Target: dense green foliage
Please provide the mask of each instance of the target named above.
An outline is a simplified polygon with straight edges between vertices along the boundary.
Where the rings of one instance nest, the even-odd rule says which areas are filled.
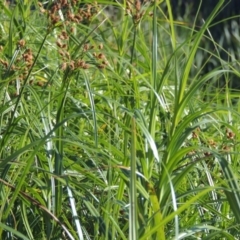
[[[226,85],[221,89],[212,87],[211,82],[224,78],[227,82],[230,76],[239,76],[237,60],[234,64],[221,59],[218,45],[209,34],[209,27],[225,2],[220,0],[201,28],[178,21],[174,21],[170,1],[145,1],[145,3],[126,1],[122,3],[100,0],[96,3],[91,1],[63,0],[43,6],[34,0],[30,1],[17,1],[15,5],[0,4],[0,96],[1,100],[0,113],[1,118],[0,133],[0,239],[132,239],[236,239],[240,237],[239,151],[239,114],[237,94]],[[197,59],[203,51],[204,38],[208,38],[216,48],[205,52],[209,57],[199,65]],[[201,71],[212,55],[221,62],[220,66],[206,73]],[[111,3],[117,10],[115,19],[104,10]]]

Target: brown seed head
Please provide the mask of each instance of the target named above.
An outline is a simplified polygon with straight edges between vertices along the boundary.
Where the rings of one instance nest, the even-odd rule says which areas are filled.
[[[82,66],[86,63],[82,60],[78,60],[75,62],[75,66],[78,67],[84,67]]]
[[[62,7],[69,5],[68,4],[68,0],[61,0],[61,3]]]
[[[216,142],[212,139],[211,138],[208,142],[208,144],[212,147],[216,147]]]
[[[44,86],[44,82],[40,81],[39,82],[38,80],[37,85],[41,87]]]
[[[73,70],[75,69],[75,65],[74,61],[71,61],[69,64],[70,69]]]
[[[194,139],[198,138],[198,134],[194,131],[192,133],[192,138]]]
[[[228,152],[232,149],[228,146],[224,145],[222,149],[223,151]]]
[[[61,35],[66,41],[69,37],[66,31],[62,31],[61,34]]]
[[[87,44],[85,44],[83,48],[84,52],[88,51],[89,49],[89,45]]]
[[[23,47],[24,47],[26,43],[24,39],[22,39],[18,41],[18,46],[22,48]]]
[[[65,57],[65,52],[61,50],[59,50],[58,53],[63,57]]]
[[[88,64],[84,64],[83,67],[83,69],[88,69],[89,67],[89,65]]]
[[[32,53],[30,49],[29,49],[22,55],[24,60],[27,62],[32,62],[33,61],[33,57]]]
[[[83,21],[83,17],[78,14],[76,14],[75,17],[76,20],[77,18],[78,22],[82,22]]]
[[[96,66],[100,69],[103,69],[107,66],[104,64],[100,64]]]
[[[209,152],[204,152],[204,155],[207,157],[211,155],[211,153]]]
[[[0,59],[0,63],[6,68],[8,67],[8,62],[7,62],[4,60]]]
[[[235,135],[235,133],[234,133],[228,129],[226,129],[226,135],[228,139],[234,139]]]
[[[60,69],[64,71],[64,69],[65,71],[67,67],[67,63],[65,62],[61,64]]]
[[[68,11],[67,16],[68,20],[73,21],[74,21],[75,17],[75,16],[72,12]]]
[[[136,0],[135,3],[135,8],[138,13],[141,9],[141,1],[140,0]]]
[[[104,59],[105,57],[106,56],[102,53],[101,52],[98,56],[98,59]]]
[[[56,43],[59,48],[62,48],[62,44],[63,45],[61,41],[59,40],[58,39]]]
[[[62,46],[62,48],[66,48],[67,46],[67,44],[65,42]]]

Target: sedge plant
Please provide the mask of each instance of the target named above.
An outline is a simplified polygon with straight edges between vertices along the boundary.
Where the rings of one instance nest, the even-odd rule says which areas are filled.
[[[227,62],[206,74],[201,74],[201,68],[195,70],[196,55],[202,48],[202,39],[207,37],[214,45],[216,50],[220,47],[209,34],[209,27],[223,6],[224,0],[219,1],[200,29],[175,21],[172,12],[171,1],[101,1],[76,1],[40,2],[42,1],[21,1],[8,5],[1,2],[0,27],[1,40],[0,45],[1,115],[0,136],[0,233],[2,239],[142,239],[235,239],[239,237],[239,217],[240,203],[238,163],[239,143],[238,125],[239,110],[232,100],[236,95],[226,86],[224,91],[209,94],[208,83],[223,76],[227,82],[229,74],[239,75],[236,65]],[[110,5],[117,14],[117,20],[106,12]],[[220,53],[205,51],[221,61]],[[180,35],[181,30],[184,34],[184,40]]]

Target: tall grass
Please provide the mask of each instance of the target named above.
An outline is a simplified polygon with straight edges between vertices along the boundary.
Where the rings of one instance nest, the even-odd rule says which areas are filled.
[[[0,151],[0,239],[201,239],[235,239],[239,238],[240,208],[239,180],[238,107],[232,100],[237,96],[227,87],[222,91],[210,92],[208,86],[215,86],[212,79],[228,78],[230,73],[238,75],[238,70],[228,62],[203,76],[200,69],[195,70],[196,54],[201,47],[202,39],[208,37],[218,49],[218,45],[209,34],[209,27],[225,1],[220,1],[198,31],[194,26],[186,28],[186,24],[181,23],[181,32],[171,13],[171,1],[157,1],[145,3],[126,1],[122,2],[99,1],[79,6],[75,1],[59,1],[59,5],[50,4],[44,8],[35,1],[24,3],[19,1],[14,5],[1,4],[0,24],[1,44],[0,60],[1,64]],[[110,18],[104,9],[109,5],[115,6],[118,11],[117,19]],[[221,60],[214,50],[214,56]]]

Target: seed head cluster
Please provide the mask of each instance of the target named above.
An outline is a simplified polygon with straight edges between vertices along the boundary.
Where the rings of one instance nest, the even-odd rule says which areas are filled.
[[[198,128],[192,132],[191,141],[191,145],[194,143],[202,146],[207,147],[210,149],[217,149],[226,153],[226,152],[230,152],[234,143],[236,136],[236,134],[231,130],[227,128],[225,131],[225,135],[224,138],[217,139],[213,140],[212,138],[206,139],[207,138],[202,136],[200,128]],[[208,151],[202,153],[205,155],[203,156],[208,157],[213,155]],[[188,156],[192,156],[197,153],[194,151],[192,151],[188,153]]]
[[[70,39],[72,33],[75,37],[77,31],[76,24],[87,24],[99,10],[98,2],[94,2],[90,4],[86,4],[79,8],[81,1],[73,0],[70,1],[64,0],[53,2],[53,4],[49,10],[45,10],[41,4],[39,5],[42,12],[46,13],[49,20],[49,25],[51,29],[55,27],[57,32],[58,32],[56,44],[57,46],[60,59],[60,69],[64,71],[64,70],[68,69],[72,70],[81,69],[87,69],[90,67],[90,63],[83,57],[87,54],[92,55],[95,60],[94,63],[99,69],[105,68],[108,64],[107,60],[101,50],[103,50],[103,44],[101,44],[97,47],[92,45],[88,43],[83,44],[79,52],[82,52],[76,57],[71,54]]]
[[[33,53],[31,49],[26,47],[26,43],[24,39],[22,39],[17,42],[16,50],[17,48],[20,52],[15,62],[11,66],[9,70],[9,63],[8,61],[3,59],[3,58],[0,59],[0,63],[6,71],[10,71],[14,74],[17,70],[18,72],[18,78],[21,80],[25,78],[28,74],[30,68],[32,67],[34,59]]]
[[[145,11],[142,10],[142,1],[140,0],[130,1],[132,0],[127,0],[126,5],[127,3],[126,11],[126,15],[128,15],[132,16],[133,21],[135,24],[139,23],[143,16],[144,16],[145,12]]]
[[[95,66],[99,69],[105,69],[109,64],[104,53],[104,46],[101,42],[98,46],[96,43],[91,44],[90,42],[81,45],[77,51],[80,54],[75,54],[74,49],[77,44],[72,39],[81,35],[77,31],[80,24],[87,25],[91,20],[95,14],[99,12],[99,6],[96,1],[88,4],[84,4],[79,0],[59,0],[53,2],[52,5],[48,4],[44,5],[40,2],[38,2],[38,9],[42,17],[46,17],[48,24],[48,32],[56,36],[56,45],[59,56],[58,58],[60,69],[64,70],[68,69],[72,71],[78,69],[87,69]],[[11,81],[18,79],[22,80],[27,78],[35,60],[34,49],[24,38],[17,41],[15,49],[18,50],[17,57],[11,66],[10,63],[11,59],[4,54],[4,46],[0,45],[0,66],[7,75],[5,76],[10,76],[8,73],[11,72]],[[29,83],[33,85],[34,81],[30,76]],[[42,83],[36,83],[38,86],[42,85]]]
[[[98,7],[97,2],[93,2],[92,4],[85,4],[84,7],[80,7],[81,1],[77,0],[57,0],[59,1],[54,1],[49,10],[46,10],[40,1],[38,4],[41,12],[47,14],[48,17],[50,21],[50,26],[54,26],[58,23],[60,24],[64,22],[65,22],[65,24],[73,22],[76,23],[81,23],[89,21],[94,15],[97,11]]]

